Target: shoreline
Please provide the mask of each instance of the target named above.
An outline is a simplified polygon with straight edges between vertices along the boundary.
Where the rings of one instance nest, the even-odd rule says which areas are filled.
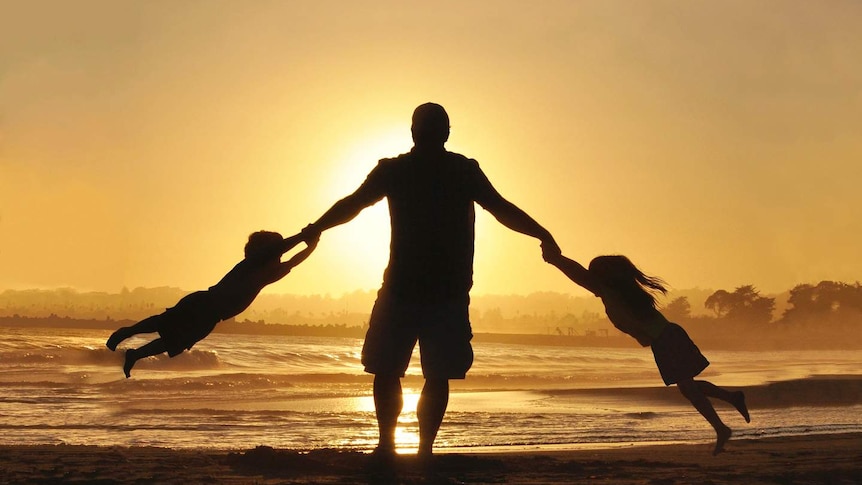
[[[262,446],[246,450],[181,449],[79,445],[0,445],[0,473],[3,483],[93,482],[122,484],[141,483],[288,483],[299,484],[322,483],[566,483],[596,481],[619,484],[670,483],[756,484],[761,483],[810,483],[849,484],[862,482],[862,433],[847,433],[730,440],[725,452],[715,457],[711,455],[711,443],[633,445],[604,449],[547,449],[485,450],[479,453],[468,450],[440,450],[430,464],[419,463],[414,455],[398,455],[393,461],[382,464],[366,453],[335,449],[305,451],[283,450]]]
[[[812,329],[777,332],[773,329],[767,330],[733,323],[724,325],[722,331],[711,330],[701,325],[682,325],[703,350],[747,351],[862,350],[862,341],[852,333],[841,339],[826,338]],[[473,343],[482,343],[580,348],[609,348],[632,349],[641,347],[637,342],[627,335],[610,331],[581,335],[562,335],[539,333],[515,333],[482,331],[474,330]],[[212,333],[232,335],[337,338],[364,339],[366,329],[362,326],[341,324],[293,324],[228,320],[221,322]],[[73,318],[54,315],[43,317],[32,317],[13,315],[0,316],[0,327],[11,328],[29,328],[112,331],[119,327],[135,324],[136,320],[126,318],[101,320],[88,318]]]

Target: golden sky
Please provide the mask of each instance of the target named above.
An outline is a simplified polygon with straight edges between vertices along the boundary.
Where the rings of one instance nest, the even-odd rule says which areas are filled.
[[[453,129],[448,148],[476,159],[499,191],[551,230],[567,256],[586,262],[596,254],[623,253],[676,288],[726,288],[750,283],[765,292],[778,292],[803,282],[862,280],[862,189],[862,3],[850,0],[798,1],[402,1],[42,1],[0,0],[0,289],[65,287],[112,292],[140,286],[173,286],[191,290],[211,286],[240,258],[247,233],[264,228],[292,234],[357,187],[378,159],[410,150],[409,118],[415,105],[434,100],[448,109]],[[332,295],[379,287],[388,252],[388,226],[384,201],[346,225],[326,232],[315,255],[268,291]],[[478,215],[474,294],[550,291],[585,294],[542,260],[537,240],[506,230],[481,209]]]

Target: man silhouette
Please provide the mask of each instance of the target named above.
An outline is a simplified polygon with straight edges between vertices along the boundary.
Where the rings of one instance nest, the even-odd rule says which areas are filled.
[[[474,241],[475,201],[505,226],[515,231],[540,239],[543,251],[560,252],[550,233],[528,215],[497,192],[474,160],[445,150],[450,131],[448,115],[442,106],[428,102],[415,108],[411,127],[414,145],[410,152],[391,159],[382,159],[356,191],[337,202],[302,233],[311,241],[327,229],[349,221],[365,208],[387,197],[391,222],[390,259],[371,316],[362,352],[362,361],[366,371],[374,375],[374,398],[380,438],[375,453],[390,455],[395,452],[395,429],[403,404],[401,382],[418,339],[425,383],[416,409],[420,430],[419,457],[429,457],[448,404],[450,379],[463,379],[473,362],[472,335],[468,316],[469,294],[472,284]]]

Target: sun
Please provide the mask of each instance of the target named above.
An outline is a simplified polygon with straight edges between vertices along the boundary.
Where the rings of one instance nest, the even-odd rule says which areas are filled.
[[[331,260],[334,266],[343,269],[327,277],[339,279],[343,287],[357,289],[371,289],[379,286],[389,256],[390,222],[387,204],[381,201],[373,206],[365,209],[352,221],[329,230],[323,245],[320,249],[320,256]],[[356,190],[381,158],[393,157],[410,150],[412,145],[409,130],[399,125],[356,134],[351,141],[345,142],[327,177],[328,204],[332,204]]]
[[[349,194],[358,187],[380,159],[392,157],[409,151],[412,145],[409,129],[401,125],[393,125],[370,130],[355,135],[343,144],[341,149],[336,152],[334,165],[332,169],[330,184],[332,197],[339,198]]]

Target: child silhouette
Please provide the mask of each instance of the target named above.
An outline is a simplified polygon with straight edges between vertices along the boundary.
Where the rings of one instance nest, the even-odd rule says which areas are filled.
[[[656,308],[654,292],[667,293],[662,279],[645,275],[627,258],[621,255],[601,256],[594,258],[587,269],[578,263],[558,253],[545,256],[546,261],[558,268],[573,281],[601,298],[609,319],[616,328],[633,337],[643,346],[650,346],[665,385],[676,384],[681,393],[712,426],[717,436],[713,455],[722,452],[733,431],[720,420],[708,397],[720,399],[733,405],[746,421],[751,422],[744,395],[741,391],[731,392],[704,380],[693,380],[710,364],[682,327],[667,320]]]
[[[139,359],[167,352],[170,357],[178,355],[209,335],[220,321],[234,317],[246,309],[265,286],[281,279],[309,256],[316,246],[317,239],[308,242],[307,247],[285,262],[280,261],[281,255],[291,249],[304,239],[300,234],[284,239],[278,232],[258,231],[250,235],[244,249],[245,258],[233,267],[218,283],[206,290],[193,292],[184,297],[173,307],[160,314],[149,317],[129,327],[123,327],[114,332],[105,344],[113,352],[124,339],[142,333],[159,333],[160,337],[136,349],[127,349],[123,369],[127,379],[134,365]]]

